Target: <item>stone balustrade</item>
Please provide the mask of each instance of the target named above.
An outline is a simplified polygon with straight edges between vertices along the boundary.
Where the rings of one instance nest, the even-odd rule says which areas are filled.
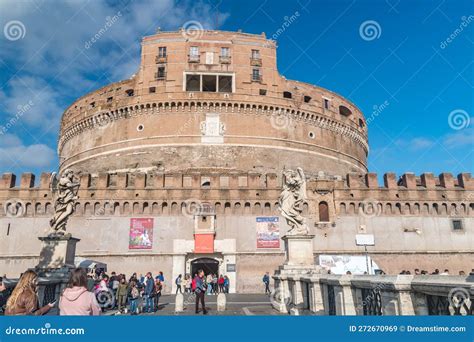
[[[472,304],[474,297],[474,276],[455,276],[433,275],[420,276],[408,275],[347,275],[309,274],[274,275],[275,287],[272,300],[273,307],[279,311],[299,315],[303,314],[322,315],[472,315],[474,308]]]

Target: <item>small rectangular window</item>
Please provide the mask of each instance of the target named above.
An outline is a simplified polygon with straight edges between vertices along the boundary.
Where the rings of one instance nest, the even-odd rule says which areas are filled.
[[[108,97],[107,100],[108,103],[112,102],[113,98],[114,97]]]
[[[252,49],[251,56],[252,59],[260,59],[260,51],[255,49]]]
[[[454,231],[462,231],[463,229],[463,221],[461,220],[452,220],[452,226]]]
[[[222,47],[221,50],[221,57],[229,57],[230,55],[230,49],[227,47]]]
[[[160,66],[162,67],[158,67],[157,73],[156,76],[157,79],[165,79],[166,75],[166,70],[164,66]]]
[[[160,47],[159,46],[158,57],[163,58],[167,56],[167,51],[166,47]]]
[[[292,97],[292,93],[287,91],[284,91],[283,93],[283,97],[286,98],[291,99]]]
[[[199,54],[199,47],[195,46],[191,46],[190,49],[190,53],[188,53],[192,56],[198,56]]]
[[[329,109],[329,100],[327,99],[323,99],[324,103],[324,107],[325,109]]]
[[[156,93],[156,87],[149,87],[149,93]]]
[[[186,75],[186,91],[199,91],[201,90],[201,86],[200,75]]]
[[[256,68],[255,67],[252,71],[252,80],[255,81],[260,81],[261,79],[260,69]]]
[[[127,96],[132,97],[130,96],[134,96],[134,91],[133,89],[130,89],[126,90],[126,92]]]
[[[202,78],[202,91],[205,92],[216,92],[216,76],[214,75],[203,75]]]
[[[232,92],[232,76],[219,76],[219,92],[228,92],[228,93]]]
[[[267,94],[267,90],[265,89],[260,89],[259,91],[259,95],[265,96]]]
[[[305,103],[309,103],[311,101],[311,97],[309,96],[304,96],[304,101]]]
[[[90,105],[91,108],[94,108],[95,106],[95,102],[91,102]]]

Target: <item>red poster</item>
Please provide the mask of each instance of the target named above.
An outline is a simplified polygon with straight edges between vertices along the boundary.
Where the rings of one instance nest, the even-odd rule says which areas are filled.
[[[194,239],[195,237],[195,245],[194,252],[197,253],[213,253],[214,251],[214,234],[195,234]]]
[[[152,249],[153,241],[153,230],[154,220],[151,218],[131,218],[130,222],[129,243],[129,249]]]

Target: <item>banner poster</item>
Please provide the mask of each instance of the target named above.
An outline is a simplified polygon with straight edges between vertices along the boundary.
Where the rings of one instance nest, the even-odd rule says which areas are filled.
[[[154,222],[153,218],[130,218],[129,245],[129,249],[152,249],[153,241],[153,230]]]
[[[257,242],[257,248],[280,248],[279,220],[279,217],[256,217]]]

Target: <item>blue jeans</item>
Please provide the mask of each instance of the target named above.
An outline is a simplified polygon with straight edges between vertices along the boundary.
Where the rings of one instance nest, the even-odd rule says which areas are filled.
[[[153,297],[147,296],[145,298],[145,307],[144,312],[148,312],[150,313],[154,311],[154,301]]]
[[[136,312],[137,308],[137,301],[139,300],[135,299],[130,299],[130,312],[134,314],[138,313]]]

